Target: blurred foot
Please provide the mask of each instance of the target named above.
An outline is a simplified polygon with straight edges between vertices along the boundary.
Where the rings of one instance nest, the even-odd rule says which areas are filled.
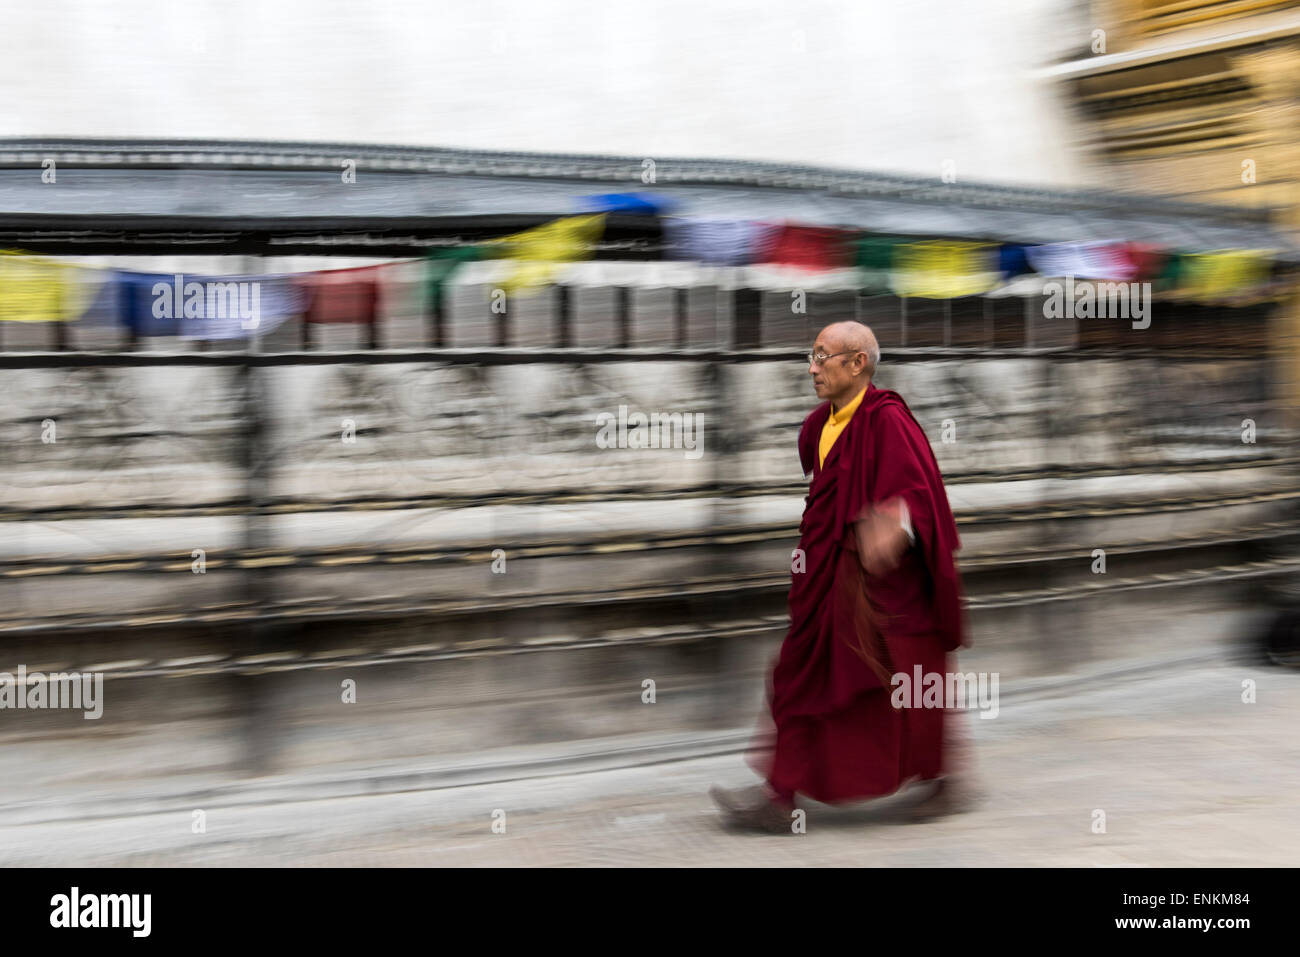
[[[978,795],[967,778],[951,775],[937,779],[928,797],[908,810],[906,818],[909,823],[919,823],[933,820],[953,814],[962,813],[971,809],[978,803]]]
[[[725,813],[733,813],[744,810],[757,804],[762,800],[771,796],[765,786],[759,785],[738,789],[729,789],[714,785],[709,789],[709,794],[717,807]]]
[[[722,812],[724,824],[732,829],[773,833],[792,833],[792,807],[787,807],[781,802],[774,799],[769,790],[763,786],[734,790],[713,786],[709,793],[714,802]]]

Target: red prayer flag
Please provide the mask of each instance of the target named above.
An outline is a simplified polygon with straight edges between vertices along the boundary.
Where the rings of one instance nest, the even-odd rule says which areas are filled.
[[[309,299],[303,321],[310,323],[346,323],[371,324],[377,321],[379,296],[378,285],[379,267],[365,267],[314,272],[301,278]]]
[[[784,225],[778,229],[760,254],[758,261],[813,269],[826,270],[846,268],[853,265],[856,250],[852,242],[858,235],[851,231],[833,228],[790,225]]]

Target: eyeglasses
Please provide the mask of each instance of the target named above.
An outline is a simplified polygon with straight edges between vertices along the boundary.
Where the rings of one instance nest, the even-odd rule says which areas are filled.
[[[831,358],[844,355],[855,354],[863,350],[850,350],[845,352],[829,355],[813,353],[809,353],[807,357],[809,364],[821,366]]]

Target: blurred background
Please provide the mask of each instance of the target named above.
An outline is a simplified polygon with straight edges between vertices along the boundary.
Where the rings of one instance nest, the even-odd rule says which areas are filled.
[[[1291,863],[1300,837],[1286,803],[1295,781],[1300,361],[1300,4],[1125,2],[682,4],[594,10],[577,3],[261,3],[57,3],[6,7],[0,109],[0,359],[6,456],[0,457],[0,672],[103,674],[104,713],[0,709],[0,862],[15,864],[570,864],[863,863],[1142,864]],[[770,661],[779,646],[804,490],[794,439],[815,401],[805,357],[820,328],[854,317],[874,328],[884,352],[876,383],[902,392],[931,439],[959,522],[973,629],[961,669],[1001,675],[999,718],[968,721],[989,804],[932,832],[888,828],[889,810],[822,815],[796,850],[718,833],[703,790],[714,780],[745,783]],[[680,415],[695,431],[642,448],[600,440],[601,421]],[[1114,809],[1110,835],[1090,829],[1093,808]]]

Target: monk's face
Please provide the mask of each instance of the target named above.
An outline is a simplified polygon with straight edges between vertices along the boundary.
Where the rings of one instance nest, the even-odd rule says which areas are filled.
[[[809,365],[809,372],[813,379],[815,392],[820,400],[830,400],[836,409],[852,400],[865,384],[861,377],[865,369],[866,357],[863,352],[852,352],[837,336],[824,330],[818,337],[812,349],[813,356],[823,355],[832,356],[821,363],[814,361]]]

